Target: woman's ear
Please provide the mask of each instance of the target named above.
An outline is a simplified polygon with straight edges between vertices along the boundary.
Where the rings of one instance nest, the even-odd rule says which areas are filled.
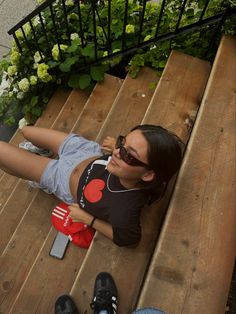
[[[154,171],[153,170],[149,170],[147,171],[143,174],[143,175],[141,179],[146,182],[153,181],[155,179],[155,175],[156,176]]]

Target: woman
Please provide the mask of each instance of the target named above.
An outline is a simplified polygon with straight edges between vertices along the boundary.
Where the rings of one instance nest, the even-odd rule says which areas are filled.
[[[159,126],[149,125],[141,125],[136,127],[125,137],[119,136],[116,142],[115,138],[107,137],[101,146],[95,142],[74,134],[68,134],[54,130],[27,126],[21,128],[24,137],[38,147],[42,147],[51,151],[59,156],[58,161],[47,157],[33,154],[25,150],[0,141],[0,167],[8,173],[27,180],[38,182],[40,188],[54,194],[63,201],[70,204],[70,216],[73,220],[82,222],[94,228],[112,240],[120,246],[137,244],[141,239],[140,212],[142,208],[155,193],[155,198],[160,198],[163,194],[169,180],[179,169],[182,157],[181,148],[181,142],[178,137]],[[110,155],[103,155],[102,150],[113,153]]]

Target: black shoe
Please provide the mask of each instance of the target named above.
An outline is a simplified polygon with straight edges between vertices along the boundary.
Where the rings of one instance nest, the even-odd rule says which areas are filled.
[[[55,314],[79,314],[79,313],[75,304],[71,297],[68,295],[62,295],[56,300],[55,307]]]
[[[90,305],[93,310],[94,310],[94,314],[98,314],[101,310],[106,310],[108,314],[116,314],[117,310],[117,289],[114,281],[112,277],[109,273],[103,272],[102,272],[97,275],[95,282],[94,290],[94,294],[92,302]]]

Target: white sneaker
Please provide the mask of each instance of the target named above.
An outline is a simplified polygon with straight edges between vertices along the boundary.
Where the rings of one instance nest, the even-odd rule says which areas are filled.
[[[38,155],[46,157],[50,157],[53,156],[53,152],[47,149],[41,148],[34,145],[29,141],[25,140],[25,141],[19,144],[19,148],[25,149],[26,150],[32,153],[34,153]]]

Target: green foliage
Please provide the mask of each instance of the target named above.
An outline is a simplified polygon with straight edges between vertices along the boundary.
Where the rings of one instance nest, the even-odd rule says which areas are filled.
[[[79,15],[77,3],[71,0],[66,0],[67,21],[65,17],[61,0],[57,0],[52,5],[56,21],[52,21],[50,8],[46,9],[42,12],[43,26],[38,16],[32,19],[33,31],[29,23],[23,26],[24,34],[20,29],[15,33],[23,51],[19,51],[14,41],[9,57],[0,61],[0,82],[2,81],[0,89],[0,119],[4,119],[8,123],[14,123],[15,117],[19,111],[23,111],[27,120],[32,123],[40,116],[46,105],[48,100],[57,86],[62,84],[74,88],[85,89],[95,82],[103,80],[104,74],[110,68],[121,64],[125,60],[118,54],[122,50],[123,32],[125,28],[126,48],[133,47],[140,41],[154,40],[157,22],[160,14],[161,4],[147,1],[142,30],[139,27],[143,4],[142,0],[128,0],[127,16],[125,10],[126,0],[111,0],[111,22],[109,32],[109,43],[107,42],[108,34],[108,1],[104,0],[97,6],[96,23],[96,29],[94,33],[92,9],[91,10],[92,1],[80,2],[81,21]],[[171,49],[178,49],[202,58],[209,45],[209,39],[213,32],[212,27],[206,27],[203,31],[182,35],[171,41],[154,44],[145,49],[136,51],[129,59],[128,71],[134,78],[142,66],[147,65],[159,70],[164,68]],[[182,0],[167,0],[160,25],[159,34],[163,34],[174,31],[178,20]],[[186,9],[180,22],[180,28],[195,22],[199,19],[206,0],[194,1],[188,0]],[[221,1],[217,0],[211,0],[205,15],[210,16],[222,11],[222,6],[228,5],[235,6],[236,0]],[[224,25],[222,32],[230,34],[235,33],[235,20],[229,18]],[[95,57],[106,57],[111,53],[118,53],[114,58],[95,65]],[[127,18],[127,24],[124,29],[124,19]],[[46,29],[47,37],[43,34]],[[44,1],[37,0],[38,4]],[[95,45],[98,49],[95,54]]]
[[[236,18],[235,15],[226,20],[222,28],[218,30],[217,34],[214,33],[217,28],[217,25],[207,26],[198,31],[177,36],[174,40],[171,40],[154,44],[150,48],[141,50],[141,51],[133,56],[129,63],[128,68],[130,75],[134,78],[138,75],[140,68],[145,65],[150,66],[160,71],[164,69],[166,63],[171,50],[175,49],[200,58],[210,60],[214,57],[218,42],[223,34],[230,34],[232,35],[236,33]],[[164,11],[164,15],[160,27],[160,34],[174,31],[178,18],[177,11],[182,2],[181,0],[177,0],[175,1],[168,1]],[[186,9],[182,17],[179,27],[183,27],[195,22],[199,19],[205,4],[205,0],[194,1],[190,0],[187,3]],[[219,0],[211,0],[204,16],[206,18],[222,12],[222,8],[226,6],[236,7],[236,0],[221,1]],[[211,40],[216,35],[215,43],[214,41],[210,47]]]

